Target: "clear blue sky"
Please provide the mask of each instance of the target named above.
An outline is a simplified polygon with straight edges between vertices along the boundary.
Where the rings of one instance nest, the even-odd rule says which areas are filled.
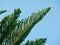
[[[51,9],[47,15],[37,24],[35,25],[31,32],[27,37],[24,42],[24,43],[28,40],[34,40],[42,37],[42,38],[46,37],[47,39],[46,45],[60,45],[60,0],[28,0],[30,1],[26,0],[0,0],[0,10],[6,10],[4,9],[9,10],[7,12],[1,15],[0,16],[0,22],[3,18],[4,17],[7,15],[12,13],[15,8],[20,8],[22,10],[21,17],[20,16],[21,20],[23,18],[29,17],[27,16],[31,15],[32,12],[36,12],[44,8],[46,8],[50,6],[51,8]]]

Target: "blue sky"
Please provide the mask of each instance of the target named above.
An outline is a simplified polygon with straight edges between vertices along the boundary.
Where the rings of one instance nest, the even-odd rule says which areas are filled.
[[[22,12],[20,18],[18,19],[22,18],[20,19],[25,18],[32,14],[32,12],[39,12],[37,11],[44,9],[42,8],[46,8],[50,6],[51,7],[51,11],[50,9],[49,13],[47,13],[47,14],[40,22],[35,25],[31,32],[27,37],[23,43],[24,43],[28,40],[34,40],[40,38],[45,38],[46,36],[47,40],[46,45],[60,45],[60,19],[59,21],[60,17],[60,5],[59,7],[60,3],[60,0],[28,0],[30,1],[26,0],[0,0],[0,10],[9,10],[7,12],[1,15],[0,16],[0,21],[7,15],[11,14],[15,8],[20,8]]]

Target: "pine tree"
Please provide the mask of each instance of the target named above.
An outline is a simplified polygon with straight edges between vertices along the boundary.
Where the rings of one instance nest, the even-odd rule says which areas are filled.
[[[36,13],[32,13],[32,15],[27,18],[23,19],[18,21],[18,17],[20,17],[21,11],[20,9],[14,9],[14,12],[11,14],[3,18],[1,22],[0,23],[0,45],[17,45],[21,44],[31,31],[31,30],[35,25],[36,24],[42,19],[51,8],[52,7],[47,7],[49,8],[44,9],[40,11],[40,10]],[[45,43],[47,38],[42,38],[38,39],[34,41],[29,41],[29,40],[23,45],[44,45],[44,43]],[[4,13],[8,10],[1,10],[0,12],[0,16],[3,12]]]

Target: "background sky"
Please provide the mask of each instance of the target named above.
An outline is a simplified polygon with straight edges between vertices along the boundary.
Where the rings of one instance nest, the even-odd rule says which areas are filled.
[[[24,43],[28,40],[33,40],[41,38],[45,38],[46,37],[47,38],[47,42],[44,44],[49,45],[60,45],[60,0],[0,0],[0,10],[9,10],[5,13],[0,15],[0,21],[7,15],[11,14],[12,13],[14,9],[19,8],[20,8],[22,12],[20,18],[19,19],[25,18],[32,14],[32,12],[38,12],[38,11],[48,7],[51,7],[51,11],[50,9],[49,13],[47,13],[47,14],[40,22],[35,25],[31,32],[27,37],[23,43]]]

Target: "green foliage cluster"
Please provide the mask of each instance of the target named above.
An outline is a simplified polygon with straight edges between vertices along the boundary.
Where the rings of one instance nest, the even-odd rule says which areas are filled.
[[[38,13],[32,13],[32,15],[27,18],[23,19],[20,21],[21,20],[18,21],[19,16],[20,18],[21,10],[19,9],[14,9],[14,12],[11,14],[3,18],[1,22],[0,23],[0,45],[17,45],[21,44],[31,31],[31,30],[35,25],[36,24],[43,18],[50,9],[50,7],[47,8],[42,10],[37,12]],[[41,38],[35,41],[27,41],[25,45],[44,45],[44,44],[46,40],[46,38]],[[1,10],[0,13],[1,14],[7,11],[8,10]]]
[[[46,41],[46,38],[42,38],[38,39],[34,41],[33,40],[31,41],[28,40],[25,45],[44,45]]]

